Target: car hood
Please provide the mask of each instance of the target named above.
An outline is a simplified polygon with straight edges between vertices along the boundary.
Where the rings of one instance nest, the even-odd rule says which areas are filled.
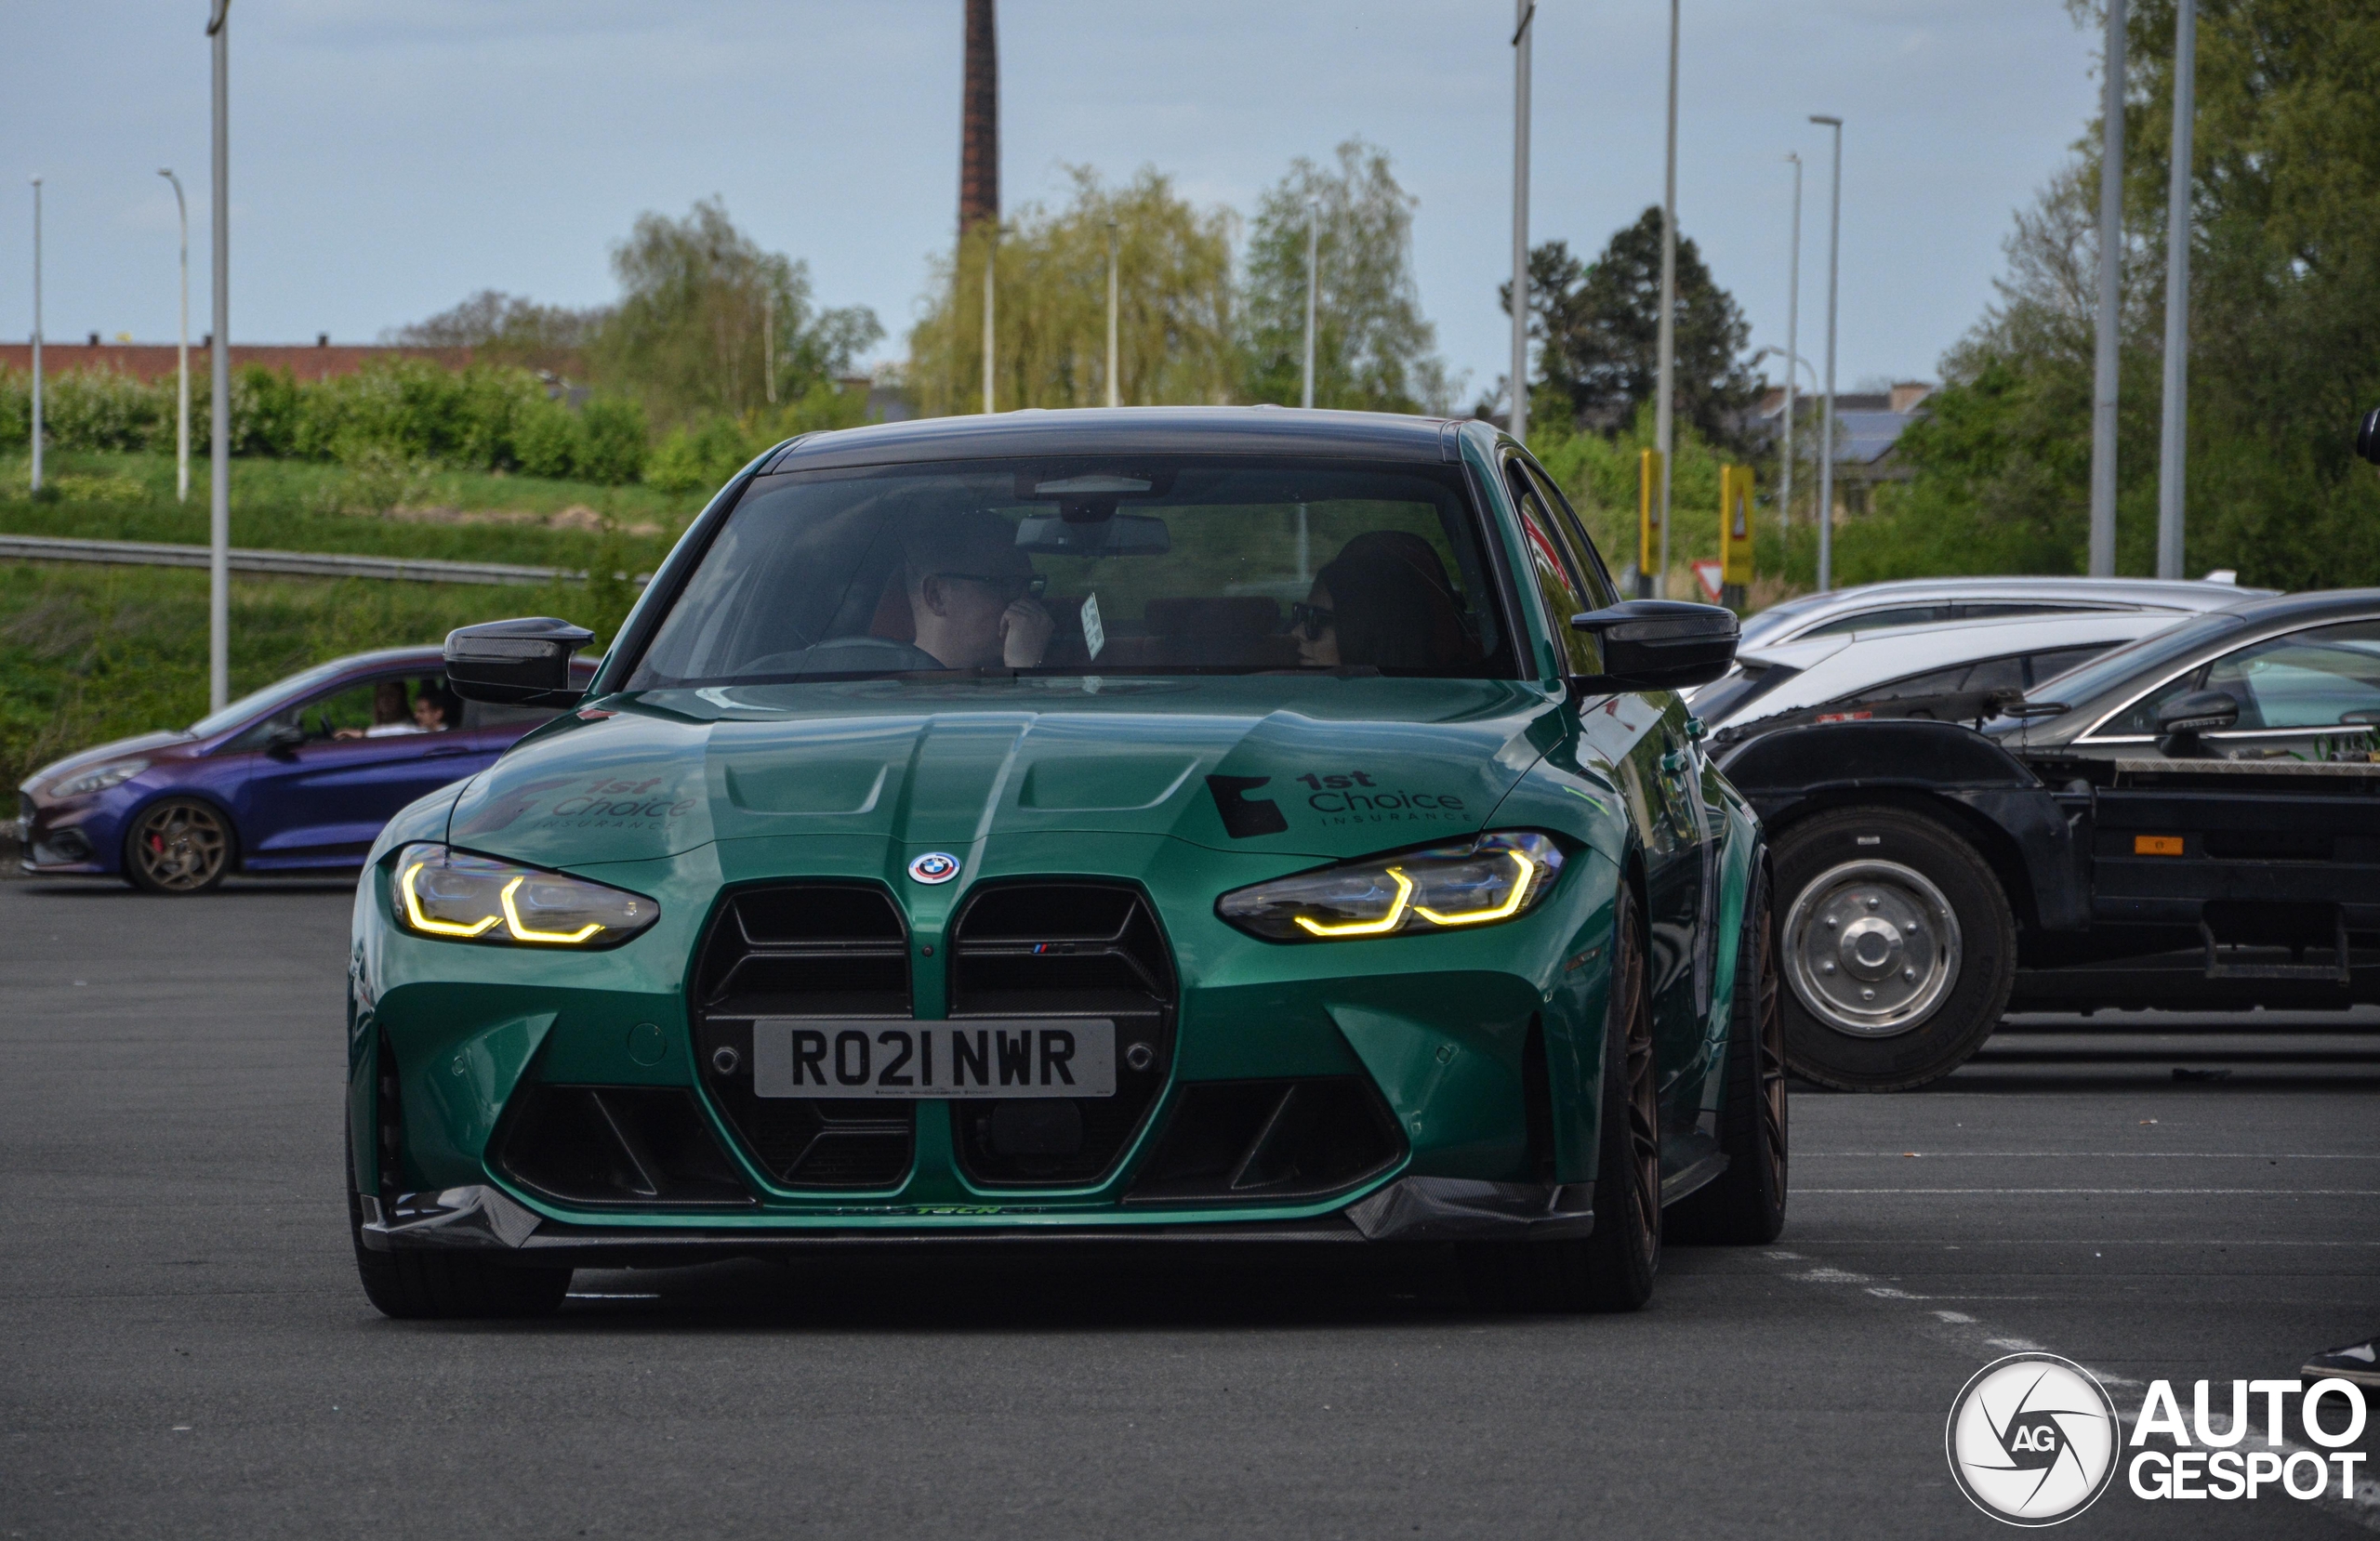
[[[676,690],[607,698],[528,738],[459,795],[449,825],[456,845],[538,865],[576,866],[672,855],[709,842],[792,836],[873,836],[954,854],[1000,834],[1158,834],[1221,850],[1341,857],[1473,833],[1559,734],[1560,697],[1523,682],[1267,677],[1203,679],[876,681]]]
[[[33,791],[74,771],[136,755],[181,746],[196,742],[185,731],[162,731],[114,741],[86,749],[43,766],[20,784],[20,790]]]

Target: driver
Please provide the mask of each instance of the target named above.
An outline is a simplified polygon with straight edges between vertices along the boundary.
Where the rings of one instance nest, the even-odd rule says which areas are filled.
[[[1054,621],[1037,598],[1043,581],[1034,571],[1029,558],[1016,547],[1014,527],[988,508],[918,520],[904,532],[903,552],[917,646],[946,668],[1038,666],[1051,639]]]

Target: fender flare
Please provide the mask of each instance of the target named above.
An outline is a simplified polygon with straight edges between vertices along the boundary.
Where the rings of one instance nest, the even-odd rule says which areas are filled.
[[[1810,724],[1755,736],[1725,751],[1718,767],[1758,810],[1772,836],[1814,812],[1866,803],[1893,805],[1930,814],[1967,837],[1994,869],[2020,917],[2044,930],[2081,930],[2089,926],[2088,814],[2069,817],[2037,774],[1998,744],[1964,725],[1919,719]]]

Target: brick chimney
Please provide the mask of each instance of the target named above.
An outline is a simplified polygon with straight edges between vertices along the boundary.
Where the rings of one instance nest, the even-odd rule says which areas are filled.
[[[996,223],[999,217],[998,67],[996,35],[996,0],[965,0],[965,68],[962,104],[962,147],[959,224],[961,236],[986,218]]]

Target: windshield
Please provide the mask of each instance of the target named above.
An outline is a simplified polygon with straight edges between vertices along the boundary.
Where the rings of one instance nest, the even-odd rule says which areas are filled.
[[[193,737],[205,737],[236,727],[256,715],[287,700],[299,697],[326,683],[353,666],[354,659],[339,659],[285,678],[237,700],[192,724],[188,731]]]
[[[2244,625],[2243,617],[2225,612],[2210,611],[2110,651],[2081,665],[2034,686],[2028,692],[2028,700],[2078,705],[2122,686],[2136,675],[2150,672]]]
[[[756,481],[707,550],[627,682],[629,690],[964,671],[1121,674],[1328,670],[1442,677],[1512,678],[1512,649],[1495,611],[1476,520],[1460,468],[1280,458],[1170,456],[918,465],[799,473]]]

